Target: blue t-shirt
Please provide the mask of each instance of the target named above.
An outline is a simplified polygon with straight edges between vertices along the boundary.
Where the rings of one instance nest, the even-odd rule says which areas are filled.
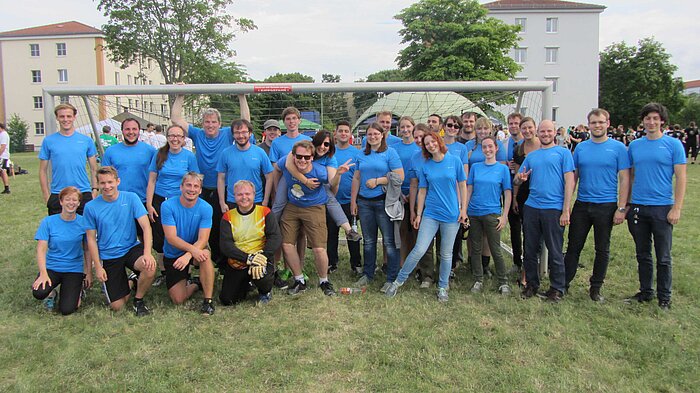
[[[372,198],[379,197],[385,193],[381,186],[377,186],[373,189],[369,189],[366,185],[367,180],[374,178],[385,177],[388,172],[398,169],[403,169],[402,164],[397,152],[392,148],[388,148],[383,152],[379,153],[374,150],[370,150],[370,155],[365,155],[363,151],[359,156],[357,168],[360,172],[360,181],[359,196],[366,198]]]
[[[273,168],[268,156],[262,148],[252,145],[246,150],[240,150],[237,145],[233,145],[224,150],[218,163],[217,168],[217,173],[226,173],[226,183],[227,189],[226,202],[235,202],[234,189],[234,184],[240,180],[247,180],[253,183],[255,187],[255,203],[262,203],[264,196],[264,191],[263,187],[262,176],[272,172]]]
[[[459,217],[459,200],[457,190],[457,183],[466,180],[462,162],[460,158],[451,154],[446,154],[441,162],[436,162],[431,159],[425,162],[418,173],[420,188],[427,188],[427,192],[424,207],[423,215],[441,222],[456,222]]]
[[[514,153],[515,150],[521,141],[515,141],[512,136],[508,138],[507,143],[506,161],[513,161]]]
[[[446,144],[449,153],[457,157],[462,161],[463,165],[469,164],[469,160],[466,147],[463,143],[455,142],[451,144]]]
[[[285,156],[292,151],[292,149],[295,143],[304,140],[312,140],[309,136],[299,133],[296,138],[289,138],[287,133],[278,137],[272,142],[270,149],[270,162],[277,163],[279,159]]]
[[[84,257],[83,243],[86,237],[85,232],[85,225],[83,216],[77,214],[75,219],[71,221],[64,221],[59,214],[44,217],[41,222],[38,228],[35,236],[35,240],[43,240],[48,242],[48,249],[46,255],[46,268],[56,272],[75,273],[84,273]]]
[[[390,133],[387,138],[387,146],[391,146],[392,148],[395,144],[399,144],[403,143],[403,139]],[[364,151],[364,149],[366,145],[366,136],[363,136],[361,143],[361,147]]]
[[[334,154],[333,158],[328,156],[329,155],[325,155],[322,157],[318,158],[314,158],[314,162],[315,162],[322,165],[327,167],[331,167],[337,169],[339,165],[337,159]]]
[[[427,161],[423,155],[421,151],[417,152],[412,156],[408,173],[404,175],[409,177],[409,181],[412,179],[418,179],[418,173],[421,169],[424,163]]]
[[[102,166],[113,166],[117,171],[120,179],[119,190],[133,192],[137,194],[142,202],[146,203],[146,191],[148,183],[149,171],[150,163],[156,153],[156,149],[147,143],[141,142],[137,142],[135,145],[129,146],[123,143],[117,144],[106,150],[102,162]]]
[[[356,164],[351,166],[348,172],[344,173],[341,177],[336,197],[337,201],[341,204],[350,204],[352,179],[357,168],[357,161],[360,154],[362,154],[360,150],[351,145],[344,149],[339,148],[336,144],[336,151],[334,156],[339,163],[345,163],[348,159],[352,159],[349,164]]]
[[[155,189],[155,194],[159,195],[165,198],[171,198],[180,195],[180,185],[182,181],[182,177],[189,171],[200,172],[194,153],[183,148],[179,153],[175,154],[168,152],[168,156],[160,169],[157,169],[157,154],[153,156],[148,170],[158,174]]]
[[[497,162],[493,164],[486,164],[484,161],[473,165],[470,169],[467,184],[473,186],[472,192],[467,211],[469,216],[483,216],[491,214],[501,214],[501,197],[504,191],[512,189],[509,167]]]
[[[196,149],[196,157],[198,166],[204,176],[203,187],[213,189],[217,188],[217,164],[221,155],[225,149],[231,146],[234,142],[231,127],[220,127],[218,136],[211,138],[207,137],[205,131],[201,128],[196,127],[190,124],[187,135],[191,138]],[[250,141],[251,145],[255,145],[255,136],[251,131]]]
[[[476,163],[485,161],[485,157],[482,149],[481,144],[476,145],[476,139],[473,139],[465,143],[466,153],[468,157],[468,162],[470,166]],[[497,141],[498,150],[496,154],[496,161],[502,162],[507,161],[506,153],[502,144],[501,141]]]
[[[135,220],[147,214],[146,210],[136,194],[126,191],[120,191],[116,200],[112,202],[105,201],[101,195],[86,204],[84,208],[84,215],[86,230],[97,230],[97,242],[101,259],[115,259],[123,256],[133,247],[138,244]]]
[[[404,170],[404,174],[408,174],[411,166],[411,159],[417,152],[421,152],[421,148],[417,145],[415,143],[405,144],[403,142],[397,143],[392,145],[392,147],[398,154],[402,164]],[[410,186],[410,179],[407,175],[404,179],[401,187],[403,195],[408,195]]]
[[[44,138],[38,158],[41,160],[50,161],[51,171],[51,194],[57,194],[64,188],[68,186],[74,186],[82,192],[91,192],[91,187],[90,180],[86,171],[87,159],[97,154],[94,142],[88,137],[79,133],[75,132],[70,136],[65,136],[59,133],[52,134]]]
[[[178,237],[189,244],[193,244],[197,241],[200,228],[212,228],[212,215],[213,209],[207,202],[199,197],[193,207],[189,208],[182,205],[179,197],[166,200],[161,206],[161,221],[163,226],[174,226]],[[164,256],[168,258],[177,258],[183,255],[185,251],[179,249],[168,243],[166,238],[163,247]]]
[[[520,168],[520,172],[532,169],[529,179],[530,194],[525,204],[528,206],[539,209],[551,209],[562,210],[564,198],[565,186],[564,174],[574,170],[573,158],[570,151],[563,147],[556,146],[549,148],[536,150],[528,154]]]
[[[660,139],[650,140],[646,137],[632,141],[629,146],[629,159],[634,171],[634,178],[632,186],[631,203],[652,206],[674,205],[673,188],[674,165],[686,164],[686,156],[681,142],[677,139],[663,135]]]
[[[630,164],[627,150],[624,144],[613,139],[609,139],[601,143],[596,143],[591,139],[578,144],[574,152],[573,159],[577,172],[579,180],[577,199],[582,202],[599,203],[606,203],[617,202],[618,188],[618,172],[629,168]]]
[[[287,170],[285,164],[287,156],[283,156],[277,163],[287,183],[287,192],[288,202],[299,207],[308,207],[326,204],[328,198],[325,187],[317,187],[313,190],[309,189],[290,174]],[[320,184],[328,183],[328,173],[325,165],[312,160],[312,170],[304,175],[307,178],[316,178]]]

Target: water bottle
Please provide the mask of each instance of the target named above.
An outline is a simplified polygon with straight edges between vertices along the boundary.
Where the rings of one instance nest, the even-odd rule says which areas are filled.
[[[340,288],[340,293],[344,295],[360,294],[364,294],[366,290],[366,288],[365,288],[344,287]]]
[[[352,223],[351,227],[353,231],[358,232],[357,222],[357,218],[356,216],[352,216]]]

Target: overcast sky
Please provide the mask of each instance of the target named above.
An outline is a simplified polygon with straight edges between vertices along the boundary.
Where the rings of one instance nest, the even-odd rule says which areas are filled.
[[[395,60],[401,46],[398,31],[402,25],[392,17],[415,1],[407,0],[276,0],[235,0],[229,10],[233,16],[251,18],[259,29],[238,36],[232,44],[237,53],[234,61],[245,66],[250,77],[259,80],[276,73],[300,72],[313,77],[319,82],[323,73],[340,74],[343,82],[351,82],[378,71],[396,67]],[[600,33],[600,50],[614,42],[624,41],[635,45],[640,38],[653,36],[662,43],[678,67],[677,75],[686,80],[700,79],[700,47],[696,38],[700,29],[696,17],[700,11],[700,2],[693,0],[660,1],[656,0],[607,0],[590,2],[609,7],[601,14]],[[99,28],[106,20],[97,9],[97,1],[88,0],[32,1],[0,0],[0,7],[3,17],[0,23],[0,32],[28,27],[74,20]]]

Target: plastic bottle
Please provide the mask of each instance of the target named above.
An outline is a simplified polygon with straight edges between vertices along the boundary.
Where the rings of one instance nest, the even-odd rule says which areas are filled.
[[[366,288],[365,288],[342,287],[341,289],[340,287],[340,293],[344,295],[359,294],[364,294],[366,290]]]
[[[352,223],[351,227],[356,233],[358,230],[357,222],[357,218],[356,216],[352,216]]]

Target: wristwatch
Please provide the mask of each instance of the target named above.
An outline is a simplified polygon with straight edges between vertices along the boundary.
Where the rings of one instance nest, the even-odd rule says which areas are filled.
[[[625,213],[626,211],[626,207],[618,207],[617,210],[618,212]]]

